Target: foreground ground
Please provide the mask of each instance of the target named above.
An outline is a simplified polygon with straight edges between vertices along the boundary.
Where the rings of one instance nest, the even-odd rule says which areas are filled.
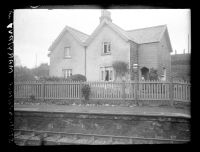
[[[45,104],[23,104],[15,103],[14,106],[14,110],[36,111],[57,112],[77,113],[95,113],[114,114],[119,114],[138,115],[160,115],[175,116],[179,116],[190,117],[190,110],[188,109],[184,109],[169,107],[151,107],[139,106],[141,107],[135,106],[130,107],[112,106],[106,105],[102,106],[90,105],[65,105]]]

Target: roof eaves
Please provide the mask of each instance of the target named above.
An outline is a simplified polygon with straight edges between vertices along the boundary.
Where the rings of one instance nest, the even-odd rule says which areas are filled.
[[[137,29],[132,30],[128,30],[126,31],[128,34],[130,38],[129,32],[137,31],[141,31],[146,29],[150,29],[164,27],[162,33],[158,36],[160,37],[155,40],[146,42],[144,40],[144,42],[137,40],[135,40],[132,36],[131,39],[132,40],[139,44],[143,44],[154,43],[160,42],[161,38],[162,38],[163,34],[164,33],[166,29],[166,25],[159,25],[157,26],[149,27]]]
[[[168,26],[164,25],[163,24],[164,28],[161,34],[160,35],[158,42],[159,41],[160,42],[163,36],[163,35],[165,32],[167,28],[167,27]]]
[[[170,39],[167,27],[166,29],[166,33],[168,38],[168,42],[170,47],[170,52],[172,52],[173,51]]]
[[[96,28],[86,41],[85,44],[88,45],[89,45],[98,32],[105,23],[105,21],[102,21]]]
[[[159,25],[155,26],[147,27],[137,29],[127,30],[125,31],[128,32],[135,31],[148,29],[152,28],[156,28],[165,26],[166,28],[166,24],[162,24],[164,25]]]
[[[52,43],[48,50],[48,51],[52,51],[57,43],[58,43],[66,31],[66,27],[65,27],[58,36]]]
[[[88,35],[84,33],[74,29],[68,26],[65,26],[65,27],[58,36],[53,42],[51,46],[49,47],[48,51],[52,51],[60,40],[64,35],[66,31],[70,32],[70,33],[80,44],[80,45],[84,46],[84,44],[76,34],[73,34],[75,33],[71,30],[76,30],[74,31],[79,32],[86,35],[87,37]]]
[[[117,31],[118,34],[124,39],[125,39],[125,41],[131,40],[131,39],[125,31],[114,24],[112,23],[108,24],[110,26],[116,31]]]

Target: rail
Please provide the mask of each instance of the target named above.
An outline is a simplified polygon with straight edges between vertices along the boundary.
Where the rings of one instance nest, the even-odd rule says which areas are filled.
[[[145,141],[145,143],[186,143],[190,141],[188,140],[173,139],[155,138],[135,137],[122,136],[104,135],[91,134],[73,133],[60,132],[44,131],[29,130],[21,129],[14,129],[15,133],[15,140],[21,140],[23,141],[23,145],[26,145],[27,142],[34,139],[31,138],[36,137],[38,137],[40,141],[42,139],[44,143],[49,141],[46,139],[53,136],[54,138],[55,139],[51,140],[55,144],[90,144],[132,144],[137,143],[140,141]],[[24,139],[20,138],[21,135],[28,134],[26,133],[30,134]],[[63,138],[66,139],[67,137],[68,141],[68,142],[62,140]],[[89,139],[86,138],[90,137],[89,138]],[[56,135],[57,137],[54,136]],[[102,140],[103,138],[103,142]]]

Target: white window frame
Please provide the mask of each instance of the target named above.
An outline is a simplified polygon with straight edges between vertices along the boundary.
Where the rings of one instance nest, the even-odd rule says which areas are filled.
[[[72,69],[63,69],[64,78],[67,78],[71,76],[72,74]]]
[[[65,47],[64,48],[64,58],[71,58],[70,53],[71,47],[67,46]]]
[[[103,51],[102,49],[103,53],[104,54],[111,54],[111,42],[106,41],[104,42],[103,43]],[[105,53],[105,49],[106,47],[106,51]]]
[[[114,71],[112,66],[107,66],[105,67],[100,67],[100,80],[103,81],[114,81]],[[108,71],[108,80],[106,80],[106,71]]]
[[[167,68],[163,67],[163,75],[161,75],[161,79],[162,81],[166,81],[166,69]]]

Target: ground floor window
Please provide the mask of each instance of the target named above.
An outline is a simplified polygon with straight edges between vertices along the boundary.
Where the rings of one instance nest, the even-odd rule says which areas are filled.
[[[101,67],[100,70],[100,80],[103,81],[113,81],[114,80],[114,76],[113,69],[112,67]]]
[[[71,76],[72,74],[72,69],[63,69],[63,72],[64,78],[67,78]]]
[[[161,78],[162,81],[166,81],[166,69],[167,68],[163,67]]]

